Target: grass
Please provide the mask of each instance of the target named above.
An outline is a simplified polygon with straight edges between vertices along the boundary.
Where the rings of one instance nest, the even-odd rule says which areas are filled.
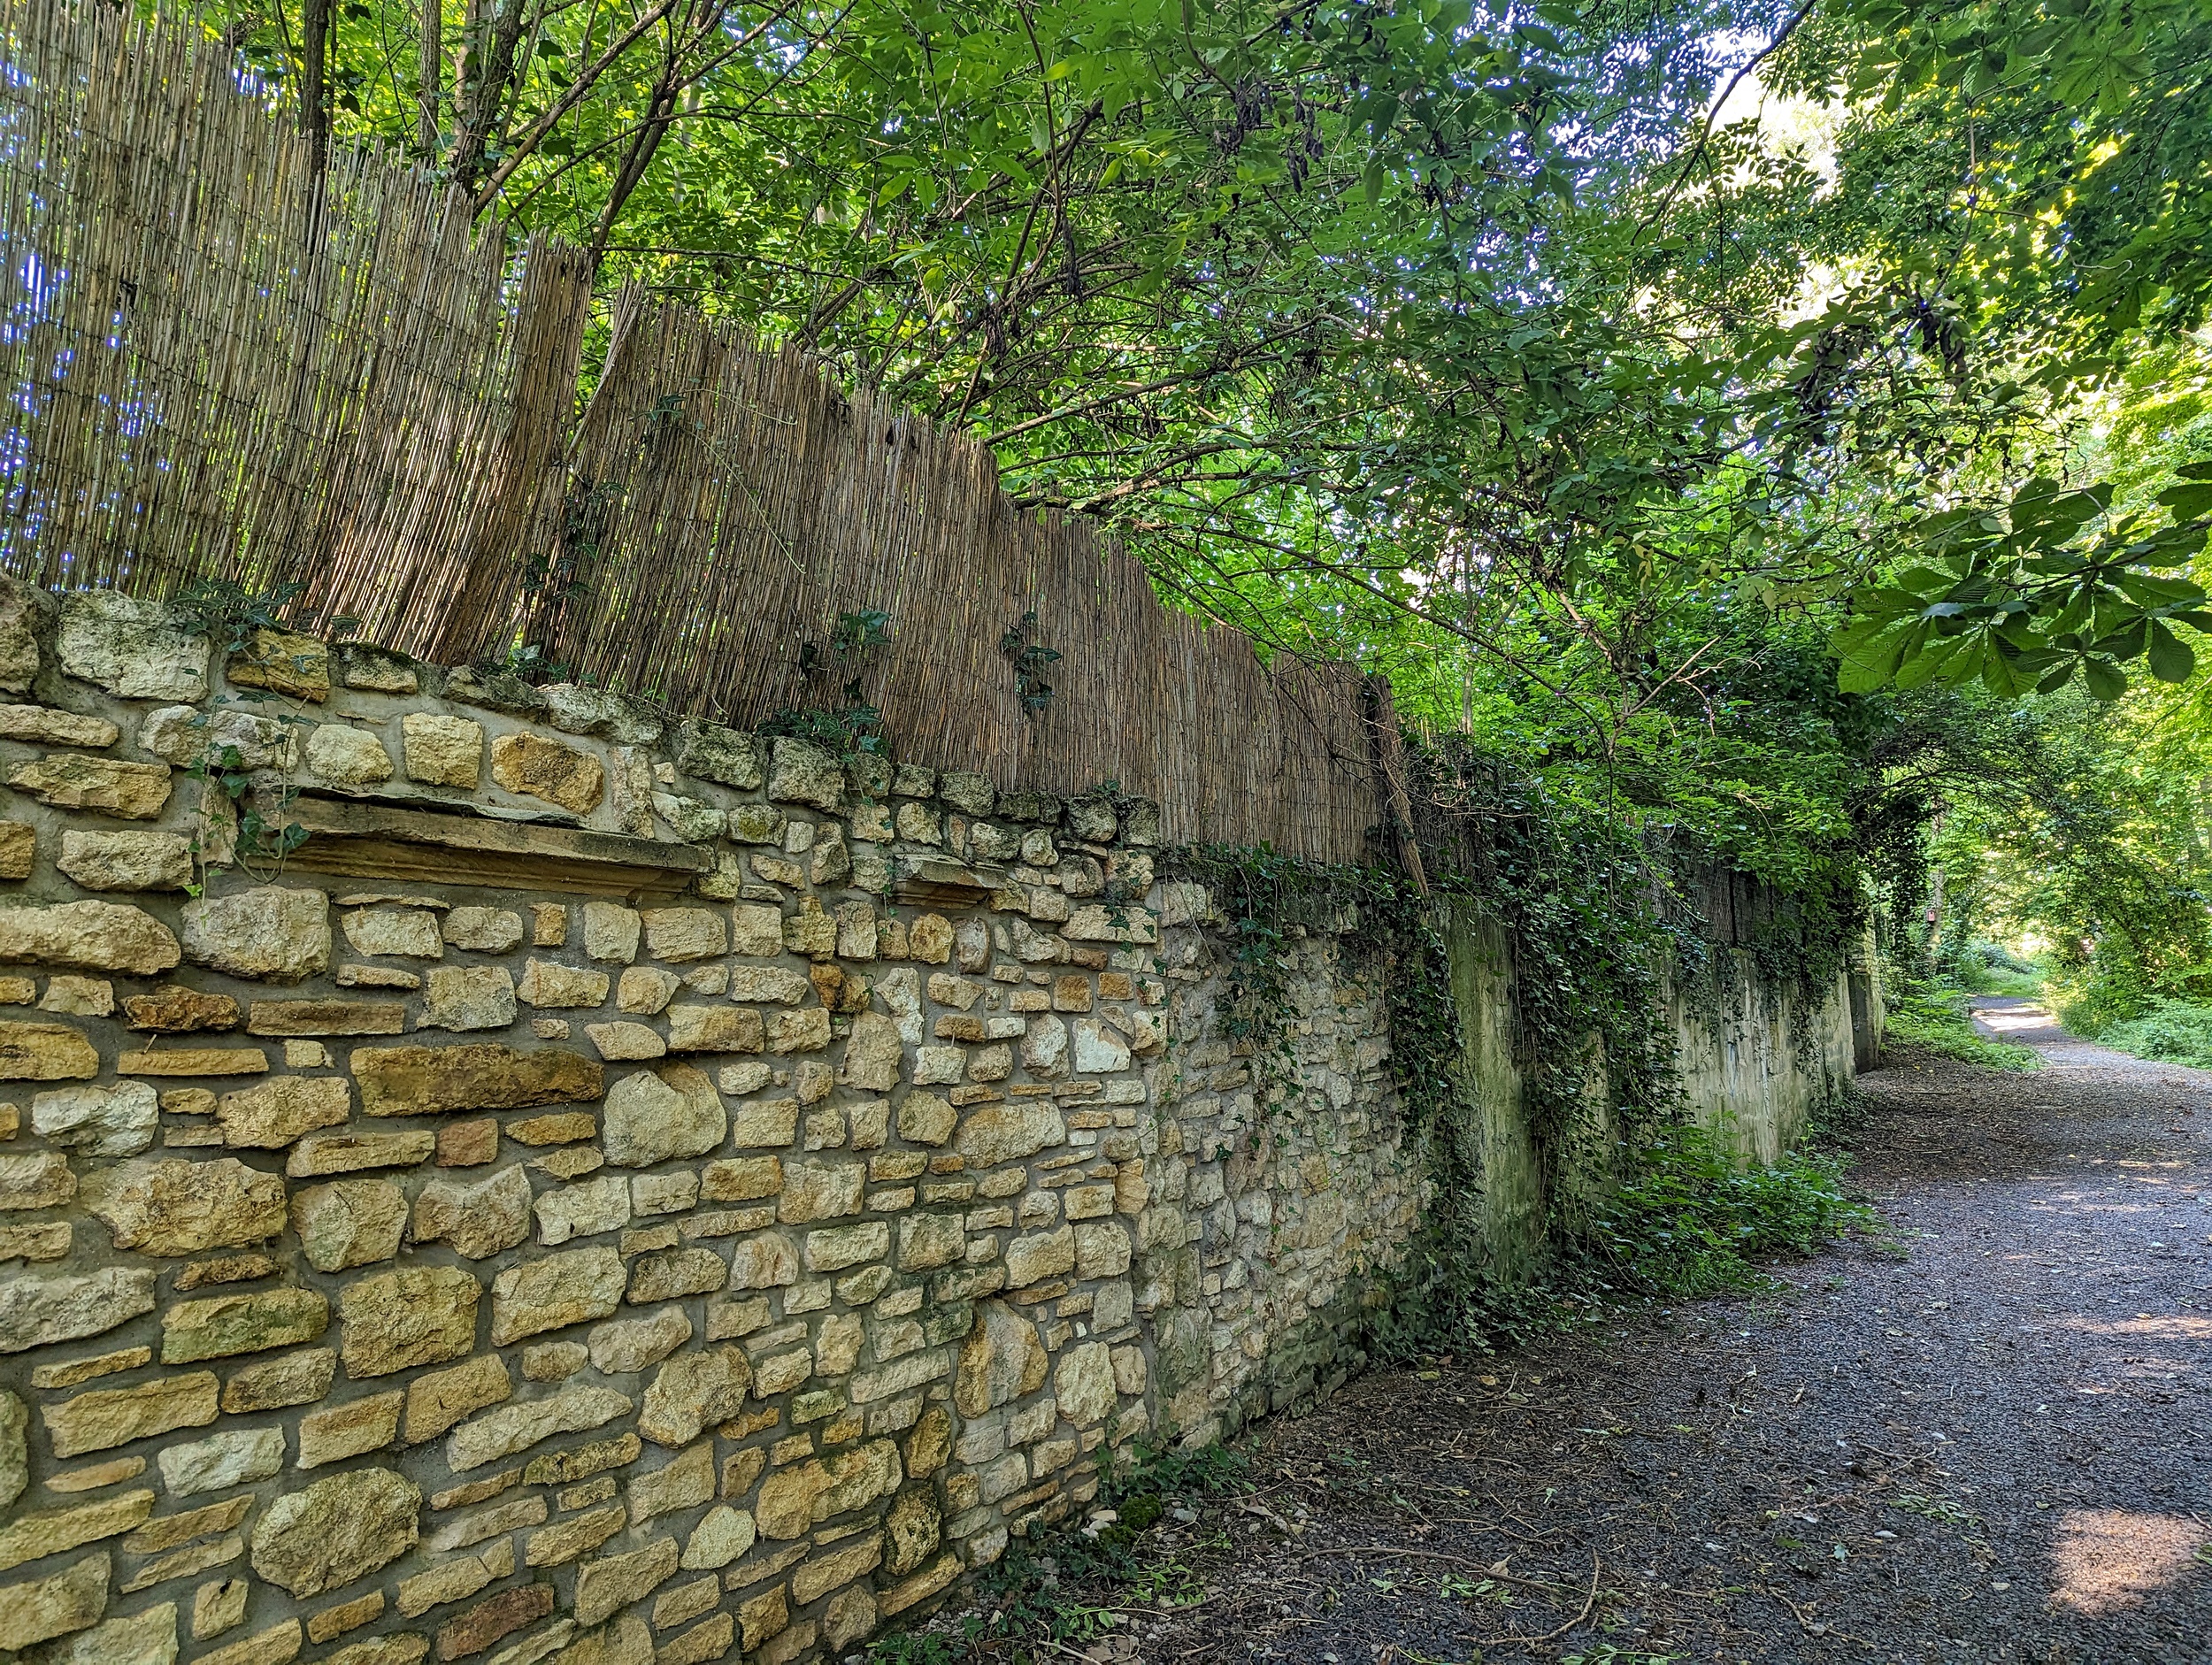
[[[1969,1012],[1969,990],[1946,977],[1905,982],[1889,991],[1887,1032],[1890,1039],[1960,1061],[2001,1070],[2022,1071],[2039,1068],[2040,1058],[2030,1048],[1985,1039],[1975,1032]]]
[[[2095,1037],[2102,1045],[2143,1058],[2212,1070],[2212,1005],[2166,998],[2157,1001],[2144,1015],[2108,1025]]]

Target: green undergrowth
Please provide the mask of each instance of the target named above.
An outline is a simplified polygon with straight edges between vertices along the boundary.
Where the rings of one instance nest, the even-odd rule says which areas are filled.
[[[1890,1042],[1901,1042],[1955,1060],[2006,1070],[2031,1070],[2039,1067],[2040,1058],[2030,1048],[1986,1039],[1975,1031],[1970,1013],[1970,993],[1948,977],[1898,980],[1887,993],[1887,1035]]]
[[[1875,1210],[1847,1193],[1839,1156],[1825,1149],[1801,1149],[1771,1166],[1741,1167],[1726,1136],[1694,1124],[1659,1129],[1620,1157],[1615,1185],[1553,1218],[1548,1258],[1531,1276],[1509,1279],[1467,1247],[1476,1239],[1442,1211],[1433,1215],[1402,1265],[1388,1303],[1376,1321],[1371,1344],[1379,1357],[1398,1363],[1495,1351],[1545,1334],[1603,1322],[1649,1302],[1763,1291],[1773,1285],[1772,1263],[1807,1257],[1848,1232],[1879,1233]]]
[[[2158,1001],[2142,1015],[2106,1026],[2093,1037],[2102,1045],[2146,1059],[2172,1063],[2212,1070],[2212,1004],[2170,999]]]
[[[1085,1657],[1085,1649],[1125,1628],[1133,1616],[1196,1603],[1206,1594],[1190,1555],[1228,1547],[1217,1523],[1208,1518],[1209,1505],[1248,1488],[1249,1459],[1233,1446],[1214,1446],[1187,1452],[1141,1447],[1134,1462],[1105,1477],[1097,1497],[1074,1524],[1057,1531],[1014,1540],[1002,1558],[977,1577],[967,1607],[933,1618],[915,1629],[877,1638],[864,1655],[872,1665],[949,1665],[987,1658],[996,1665],[1044,1665],[1047,1661]]]

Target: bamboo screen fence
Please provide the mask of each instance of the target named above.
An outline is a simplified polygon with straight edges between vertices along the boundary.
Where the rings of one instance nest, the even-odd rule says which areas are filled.
[[[111,585],[161,596],[199,577],[307,587],[301,605],[358,618],[364,636],[440,664],[472,663],[528,639],[577,678],[739,725],[835,701],[834,679],[801,670],[802,644],[827,641],[842,610],[887,611],[892,640],[865,683],[900,756],[942,767],[981,769],[1005,786],[1074,793],[1109,781],[1161,800],[1168,838],[1261,844],[1320,859],[1357,859],[1379,816],[1371,737],[1389,703],[1348,665],[1261,664],[1246,638],[1161,607],[1141,564],[1091,525],[1015,511],[986,448],[833,389],[801,354],[758,346],[740,329],[627,289],[595,315],[591,267],[580,251],[470,217],[459,196],[368,153],[338,151],[319,183],[303,141],[201,32],[69,0],[0,0],[7,71],[0,79],[0,367],[10,397],[0,424],[0,567],[57,588]],[[1025,714],[1001,638],[1032,612],[1031,641],[1060,652],[1044,712]],[[611,324],[605,363],[580,399],[584,338],[595,316]]]

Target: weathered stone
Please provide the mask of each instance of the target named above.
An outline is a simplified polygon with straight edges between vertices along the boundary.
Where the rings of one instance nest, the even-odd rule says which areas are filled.
[[[349,946],[357,953],[376,956],[436,959],[443,957],[443,941],[437,916],[426,909],[386,907],[365,909],[346,913],[342,923]]]
[[[604,792],[604,769],[598,758],[583,750],[541,735],[511,733],[495,738],[491,749],[494,782],[509,792],[537,797],[580,816],[597,806]]]
[[[549,1584],[529,1584],[505,1590],[445,1623],[436,1633],[435,1645],[440,1661],[459,1660],[481,1653],[503,1638],[550,1614],[555,1603],[555,1592]]]
[[[613,1062],[634,1062],[662,1057],[667,1051],[666,1042],[658,1032],[645,1024],[626,1022],[615,1022],[588,1024],[585,1031],[603,1060]]]
[[[277,1427],[219,1432],[204,1440],[164,1446],[157,1457],[166,1491],[173,1499],[221,1490],[267,1477],[282,1469],[286,1449],[284,1432]],[[195,1425],[213,1420],[213,1377],[173,1378],[180,1382],[204,1381],[208,1414],[175,1425]]]
[[[760,1013],[747,1008],[685,1004],[670,1009],[667,1049],[678,1052],[759,1053],[764,1045],[764,1029]]]
[[[196,1640],[216,1636],[243,1623],[251,1581],[239,1577],[214,1581],[202,1584],[195,1593],[191,1626],[193,1637]]]
[[[603,971],[533,959],[528,960],[517,992],[523,1001],[536,1008],[596,1008],[606,1001],[610,982],[609,975]]]
[[[472,720],[428,712],[410,712],[402,721],[403,756],[409,778],[426,784],[474,790],[480,783],[484,742],[484,727]]]
[[[328,966],[330,948],[327,895],[323,892],[265,886],[219,897],[205,897],[186,905],[182,914],[184,953],[196,963],[234,976],[291,983],[321,973]]]
[[[532,1190],[525,1170],[517,1163],[472,1185],[439,1178],[426,1185],[415,1201],[412,1232],[417,1242],[448,1241],[461,1255],[483,1260],[526,1241],[530,1231]]]
[[[916,1213],[903,1216],[899,1222],[898,1267],[902,1271],[926,1270],[956,1263],[964,1257],[965,1240],[962,1219],[958,1214]]]
[[[388,1180],[355,1179],[307,1188],[293,1196],[290,1216],[306,1260],[319,1271],[332,1272],[392,1258],[397,1252],[409,1219],[406,1195]]]
[[[410,1131],[388,1133],[323,1133],[310,1135],[293,1147],[286,1164],[287,1174],[294,1178],[311,1178],[374,1168],[415,1166],[430,1159],[437,1147],[437,1135],[431,1131]]]
[[[254,1243],[280,1233],[285,1224],[286,1186],[279,1177],[257,1172],[232,1158],[203,1162],[138,1159],[89,1175],[80,1185],[83,1205],[109,1225],[116,1247],[163,1256],[179,1256],[213,1248]]]
[[[189,841],[176,834],[155,832],[81,832],[65,831],[57,868],[83,888],[104,891],[183,890],[193,880],[193,856]]]
[[[779,1216],[783,1223],[793,1224],[849,1216],[859,1212],[866,1178],[865,1165],[858,1162],[791,1162],[784,1164]]]
[[[40,1411],[56,1458],[72,1457],[188,1426],[200,1426],[214,1421],[218,1413],[216,1379],[211,1373],[199,1372],[155,1380],[133,1388],[88,1392],[61,1404],[42,1407]]]
[[[858,1264],[884,1258],[889,1252],[889,1225],[879,1220],[850,1226],[809,1232],[804,1253],[807,1269],[815,1271],[839,1271]]]
[[[165,1364],[187,1363],[312,1341],[328,1326],[328,1303],[321,1294],[299,1288],[273,1290],[178,1302],[163,1312],[161,1356]]]
[[[283,1408],[319,1400],[328,1392],[335,1375],[336,1356],[332,1348],[313,1348],[252,1364],[233,1372],[222,1389],[221,1408],[226,1413],[237,1414]]]
[[[442,926],[443,940],[450,946],[475,952],[503,954],[520,945],[524,930],[521,914],[512,910],[477,906],[452,908],[445,916]]]
[[[0,1388],[0,1510],[12,1506],[28,1485],[28,1470],[27,1431],[29,1413],[21,1399],[13,1393]]]
[[[1074,1068],[1079,1073],[1116,1073],[1129,1067],[1130,1047],[1104,1024],[1095,1019],[1081,1018],[1073,1024]]]
[[[298,699],[316,702],[326,701],[330,692],[329,648],[323,641],[306,634],[259,628],[242,648],[228,656],[225,672],[233,686],[266,688]]]
[[[296,1465],[303,1470],[384,1448],[395,1439],[404,1394],[394,1391],[316,1411],[302,1418],[299,1426],[299,1449]]]
[[[675,767],[684,774],[746,790],[756,789],[763,784],[764,771],[758,746],[752,735],[708,722],[687,721],[680,725],[674,756]]]
[[[417,1444],[436,1438],[479,1410],[511,1399],[513,1389],[506,1362],[495,1354],[483,1354],[447,1370],[428,1373],[414,1379],[408,1387],[403,1428],[407,1443]]]
[[[300,1492],[285,1494],[268,1506],[251,1535],[251,1561],[257,1574],[302,1600],[318,1595],[373,1573],[415,1546],[421,1494],[415,1485],[394,1471],[373,1468],[335,1474]]]
[[[517,1012],[515,986],[510,973],[502,966],[434,967],[426,976],[426,998],[419,1022],[419,1027],[462,1031],[503,1029],[513,1024]]]
[[[342,1077],[277,1077],[250,1088],[221,1095],[215,1115],[226,1143],[234,1147],[273,1149],[287,1147],[311,1130],[344,1125],[349,1116],[351,1099],[350,1085]]]
[[[1090,1342],[1064,1350],[1055,1367],[1053,1385],[1062,1418],[1079,1427],[1098,1423],[1112,1414],[1117,1405],[1117,1391],[1110,1349],[1103,1342]]]
[[[635,959],[642,932],[642,920],[636,910],[607,902],[591,902],[584,906],[584,948],[588,957],[597,961],[626,964]]]
[[[360,1379],[465,1356],[473,1350],[480,1286],[471,1274],[457,1268],[411,1265],[358,1279],[346,1285],[340,1294],[341,1351],[349,1377]]]
[[[972,1418],[1039,1390],[1046,1380],[1049,1361],[1033,1324],[1002,1302],[989,1301],[978,1308],[974,1326],[962,1349],[955,1381],[954,1402],[963,1416]]]
[[[630,1220],[629,1187],[625,1178],[614,1177],[588,1183],[564,1185],[539,1195],[533,1204],[541,1244],[555,1246],[579,1236],[587,1236],[617,1229]]]
[[[48,907],[21,907],[0,909],[0,962],[28,962],[55,968],[117,971],[148,977],[173,968],[180,958],[177,940],[164,925],[139,909],[125,904],[88,901]]]
[[[669,1306],[648,1316],[614,1320],[596,1326],[587,1338],[593,1367],[604,1375],[621,1374],[640,1370],[664,1359],[692,1337],[692,1324],[680,1307]]]
[[[307,999],[282,1001],[254,1001],[250,1006],[247,1024],[249,1032],[260,1037],[396,1035],[404,1031],[405,1006],[401,1002],[340,999]]]
[[[45,1649],[37,1656],[40,1665],[173,1665],[178,1653],[176,1603],[169,1602],[151,1607],[138,1614],[109,1620],[73,1635],[67,1642]]]
[[[171,616],[163,603],[139,600],[108,588],[73,592],[62,596],[56,651],[64,671],[124,698],[196,702],[206,695],[211,643]]]
[[[494,1284],[493,1345],[504,1346],[530,1335],[611,1316],[621,1301],[626,1274],[617,1249],[603,1245],[548,1256],[503,1270]]]
[[[780,1055],[821,1049],[828,1045],[833,1035],[828,1010],[816,1008],[795,1011],[780,1011],[770,1015],[766,1028],[766,1050]]]
[[[712,1250],[696,1247],[640,1255],[632,1265],[626,1300],[632,1305],[644,1305],[720,1290],[727,1281],[728,1267]]]
[[[546,702],[548,722],[565,733],[609,738],[624,746],[649,746],[661,736],[664,725],[651,710],[604,690],[572,684],[554,684],[539,690]]]
[[[349,643],[343,648],[345,686],[350,688],[383,693],[410,694],[419,692],[421,684],[412,661],[403,653],[383,647],[363,643]]]
[[[773,741],[772,764],[767,784],[767,795],[775,802],[805,803],[833,815],[842,812],[846,794],[845,774],[837,758],[829,752],[805,740],[782,737]]]
[[[180,1033],[235,1028],[239,1017],[237,1002],[230,996],[200,991],[176,985],[166,985],[148,994],[126,995],[122,1002],[127,1028],[157,1033]]]
[[[573,1053],[552,1048],[526,1054],[498,1045],[475,1044],[438,1047],[408,1047],[357,1049],[351,1059],[365,1115],[395,1116],[485,1109],[509,1109],[600,1098],[603,1087],[600,1064]]]
[[[319,1665],[419,1665],[428,1651],[429,1638],[414,1632],[395,1632],[346,1647],[326,1656]]]
[[[898,1084],[902,1056],[902,1042],[896,1024],[889,1018],[875,1012],[864,1012],[856,1017],[845,1049],[844,1077],[849,1085],[866,1091],[887,1092]]]
[[[306,745],[306,764],[309,770],[324,779],[338,785],[358,786],[380,783],[391,779],[395,767],[387,748],[373,732],[341,724],[326,724],[312,729]]]
[[[46,1577],[0,1588],[0,1649],[19,1650],[58,1636],[85,1630],[99,1620],[105,1609],[112,1560],[103,1551]]]
[[[1067,1275],[1075,1269],[1075,1249],[1072,1231],[1065,1225],[1057,1231],[1015,1239],[1005,1249],[1006,1286],[1017,1290],[1046,1278]]]
[[[108,980],[58,973],[49,978],[46,992],[38,1002],[41,1011],[75,1016],[108,1017],[114,1009],[113,985]]]
[[[20,694],[31,692],[42,663],[37,638],[58,608],[53,597],[39,586],[12,579],[0,579],[0,690]]]
[[[236,709],[205,710],[177,704],[150,712],[141,724],[136,743],[142,750],[179,766],[204,765],[211,772],[230,770],[290,769],[297,760],[297,743],[292,725]]]
[[[628,1397],[607,1388],[577,1385],[533,1401],[504,1404],[459,1425],[448,1438],[446,1450],[449,1465],[457,1474],[494,1462],[557,1435],[588,1431],[629,1414],[634,1403]]]
[[[135,1155],[151,1147],[158,1126],[158,1098],[154,1087],[142,1082],[126,1082],[111,1088],[81,1086],[41,1093],[34,1097],[31,1109],[32,1131],[58,1148],[80,1151],[89,1161],[103,1162]]]
[[[623,1077],[606,1093],[602,1141],[608,1160],[619,1166],[645,1167],[674,1158],[703,1155],[718,1147],[728,1131],[728,1117],[709,1078],[689,1065],[673,1064]]]
[[[201,1047],[150,1048],[119,1053],[115,1066],[119,1073],[169,1077],[238,1076],[266,1073],[269,1068],[267,1055],[257,1047]]]
[[[173,772],[165,766],[72,754],[52,754],[13,767],[7,782],[13,788],[56,808],[90,811],[127,819],[152,819],[159,814],[170,796]]]
[[[1057,1108],[1050,1101],[1026,1099],[982,1105],[970,1111],[960,1128],[955,1147],[972,1168],[990,1167],[1026,1158],[1066,1139],[1066,1125]]]
[[[35,867],[37,847],[36,829],[30,824],[14,821],[0,821],[0,879],[19,880],[29,878]]]
[[[733,1416],[741,1406],[753,1376],[743,1352],[733,1346],[681,1354],[664,1362],[644,1395],[637,1428],[642,1438],[668,1446],[689,1444],[706,1427]]]
[[[0,1528],[0,1570],[7,1570],[34,1560],[55,1554],[130,1531],[151,1515],[156,1495],[149,1490],[135,1490],[101,1500],[65,1508],[30,1512],[16,1515]]]

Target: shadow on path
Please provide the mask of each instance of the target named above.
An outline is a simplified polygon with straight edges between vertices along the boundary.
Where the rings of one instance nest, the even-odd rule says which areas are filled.
[[[1659,1661],[2212,1662],[2212,1074],[2130,1058],[2069,1038],[2029,1002],[1983,1001],[1985,1025],[2042,1054],[2044,1069],[2013,1074],[1909,1055],[1861,1079],[1870,1108],[1854,1176],[1896,1231],[1903,1258],[1862,1242],[1786,1269],[1775,1295],[1696,1304],[1625,1329],[1437,1372],[1368,1376],[1313,1415],[1265,1429],[1254,1462],[1257,1495],[1190,1531],[1183,1549],[1211,1592],[1199,1607],[1137,1618],[1137,1636],[1073,1658],[1400,1665],[1531,1659],[1645,1665]]]

